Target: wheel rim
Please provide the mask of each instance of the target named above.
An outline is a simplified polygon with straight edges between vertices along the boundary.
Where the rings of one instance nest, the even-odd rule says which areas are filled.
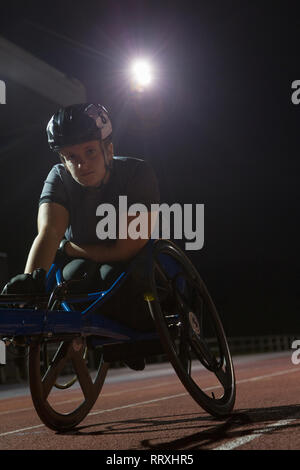
[[[233,366],[225,334],[216,309],[203,282],[193,265],[177,246],[169,242],[159,243],[154,258],[154,265],[152,278],[154,298],[152,309],[168,357],[183,384],[195,400],[206,410],[215,416],[224,415],[232,410],[235,399],[235,382]]]
[[[100,356],[97,370],[90,370],[87,361],[84,356],[85,342],[83,338],[78,337],[67,341],[51,342],[53,354],[50,360],[47,370],[43,366],[43,342],[32,342],[29,349],[29,381],[33,403],[40,418],[46,425],[52,429],[62,431],[70,429],[79,424],[85,417],[93,406],[99,395],[105,379],[109,364],[103,362],[103,360]],[[64,374],[69,371],[71,377],[76,376],[78,382],[77,386],[70,388],[75,382],[73,378],[70,382],[67,378],[68,386],[64,386],[57,388],[57,383],[65,382],[66,379]]]

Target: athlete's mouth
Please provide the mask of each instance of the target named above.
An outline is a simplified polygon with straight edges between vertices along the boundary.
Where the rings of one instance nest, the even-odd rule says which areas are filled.
[[[80,176],[83,177],[89,176],[93,174],[95,172],[92,171],[88,171],[90,172],[81,173]]]

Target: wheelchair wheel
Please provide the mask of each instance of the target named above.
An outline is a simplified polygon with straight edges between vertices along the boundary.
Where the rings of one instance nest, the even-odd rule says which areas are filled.
[[[233,364],[227,341],[219,315],[204,283],[192,263],[178,247],[170,241],[158,240],[154,245],[154,251],[153,266],[151,278],[151,292],[148,298],[148,304],[166,353],[180,380],[195,401],[210,414],[217,417],[224,417],[232,411],[235,401],[236,388]]]
[[[44,424],[53,430],[64,431],[70,430],[80,423],[87,415],[95,403],[100,393],[105,379],[109,364],[104,362],[101,354],[95,371],[95,364],[91,372],[86,357],[86,340],[81,337],[75,337],[66,341],[48,342],[45,349],[45,341],[33,341],[29,347],[29,382],[33,403],[37,413]],[[77,379],[80,387],[70,389],[75,382],[74,375]],[[72,377],[69,381],[66,374]],[[63,380],[63,384],[58,383]]]

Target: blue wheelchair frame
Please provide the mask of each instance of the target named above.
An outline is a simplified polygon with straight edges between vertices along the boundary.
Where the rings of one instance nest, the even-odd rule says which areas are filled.
[[[14,308],[0,308],[0,337],[10,337],[25,336],[30,343],[30,336],[39,336],[44,339],[64,335],[70,335],[93,336],[93,342],[95,346],[106,344],[151,340],[158,337],[154,324],[153,332],[142,333],[124,325],[101,314],[101,309],[107,300],[117,294],[117,290],[126,280],[135,265],[135,260],[129,266],[128,270],[122,272],[107,290],[83,294],[72,294],[64,293],[64,284],[62,274],[62,267],[57,264],[53,263],[46,277],[46,295],[32,295],[28,294],[0,295],[0,305],[23,305],[27,303],[39,305],[48,301],[48,308]],[[145,278],[150,275],[152,267],[152,251],[154,240],[150,240],[146,247],[146,255],[143,261],[143,267]],[[73,305],[80,303],[90,304],[81,311],[74,309]],[[62,309],[56,310],[50,308],[55,300],[59,300]],[[171,271],[177,270],[175,266],[171,264]],[[149,299],[145,296],[145,301],[151,300],[151,293]]]

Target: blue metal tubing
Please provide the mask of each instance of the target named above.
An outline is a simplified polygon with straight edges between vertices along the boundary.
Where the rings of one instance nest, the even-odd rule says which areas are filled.
[[[141,333],[133,330],[110,319],[98,312],[102,306],[116,291],[126,278],[128,273],[123,272],[115,281],[108,290],[91,293],[84,295],[76,295],[68,294],[67,299],[61,303],[63,310],[32,309],[26,308],[4,308],[0,309],[0,336],[16,336],[23,335],[28,337],[38,335],[49,337],[70,334],[89,336],[99,336],[99,343],[103,338],[103,343],[149,339],[154,337],[153,333]],[[62,282],[61,270],[52,264],[47,276],[47,290],[49,291],[56,285]],[[77,303],[89,303],[91,304],[82,311],[72,309],[72,305]],[[29,301],[25,296],[20,295],[15,301],[15,304]],[[5,296],[2,296],[0,303],[4,303]]]
[[[124,341],[131,340],[149,339],[153,337],[153,333],[144,333],[137,332],[114,321],[98,313],[89,317],[83,316],[80,311],[74,311],[70,312],[59,310],[48,311],[44,310],[24,309],[0,309],[0,336],[14,336],[23,335],[28,337],[38,335],[49,337],[67,334],[71,334],[87,336],[100,336],[106,339],[105,343],[107,343],[107,339],[120,340]]]
[[[8,307],[0,309],[0,337],[21,335],[28,337],[35,335],[50,337],[59,335],[74,334],[87,336],[91,335],[102,337],[105,343],[112,341],[126,341],[152,339],[156,334],[138,332],[106,317],[99,312],[103,305],[118,289],[123,283],[132,268],[132,264],[127,272],[122,272],[108,290],[80,295],[68,294],[60,303],[63,310],[56,310],[21,308],[12,308]],[[53,264],[47,273],[46,284],[47,295],[36,295],[0,296],[0,304],[12,305],[34,303],[36,298],[45,305],[55,287],[63,282],[61,266]],[[147,274],[151,267],[151,258],[153,239],[147,245],[147,257],[144,269]],[[90,303],[83,311],[73,310],[72,305],[78,303]]]

